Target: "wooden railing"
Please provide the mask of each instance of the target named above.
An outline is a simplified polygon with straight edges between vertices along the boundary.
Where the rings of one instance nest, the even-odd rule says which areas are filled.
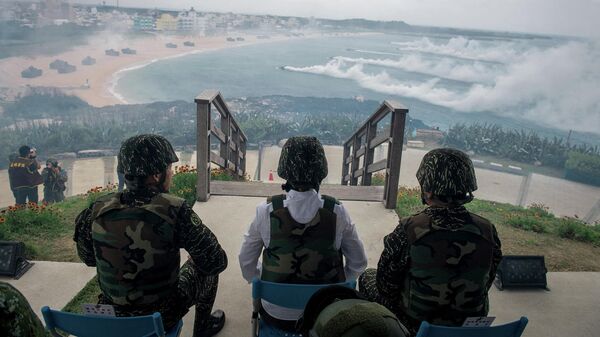
[[[341,185],[354,185],[371,186],[372,174],[385,169],[385,178],[383,202],[386,208],[391,209],[395,208],[399,181],[406,116],[408,109],[396,101],[384,101],[377,111],[356,131],[344,145],[342,172],[342,178]],[[388,142],[388,149],[387,158],[374,162],[374,156],[375,148]],[[391,113],[390,126],[378,131],[378,124]]]
[[[234,119],[230,112],[228,107],[219,91],[213,90],[205,90],[194,99],[197,106],[197,168],[198,178],[196,190],[198,201],[207,201],[210,196],[211,163],[215,164],[221,168],[229,170],[235,174],[242,176],[246,174],[246,154],[247,138]],[[211,150],[212,137],[218,140],[218,153]],[[214,121],[211,114],[213,109],[220,114]],[[215,120],[220,122],[220,127],[214,124]]]

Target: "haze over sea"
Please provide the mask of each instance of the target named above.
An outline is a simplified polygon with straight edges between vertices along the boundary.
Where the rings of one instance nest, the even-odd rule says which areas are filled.
[[[408,106],[412,117],[443,129],[457,122],[490,122],[512,127],[532,129],[565,137],[568,129],[599,134],[600,120],[600,47],[596,41],[558,37],[540,37],[493,34],[486,36],[480,33],[475,35],[444,35],[380,34],[302,39],[224,49],[155,62],[143,67],[121,73],[114,89],[129,103],[177,100],[190,100],[203,89],[217,88],[228,98],[280,95],[351,98],[357,96],[380,101],[389,98],[398,100]]]

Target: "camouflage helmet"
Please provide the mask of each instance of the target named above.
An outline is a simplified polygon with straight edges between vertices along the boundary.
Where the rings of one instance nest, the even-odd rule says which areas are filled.
[[[438,196],[453,196],[467,194],[478,189],[473,164],[469,157],[461,151],[449,148],[442,148],[429,151],[423,158],[416,174],[417,179],[421,187],[422,191],[432,193]]]
[[[46,160],[46,164],[49,164],[54,167],[58,167],[58,160],[54,158],[49,158]]]
[[[323,147],[317,138],[304,136],[289,138],[282,149],[277,172],[280,177],[290,182],[308,185],[319,186],[321,182],[328,174],[328,166]]]
[[[336,285],[323,288],[315,293],[308,302],[303,315],[299,323],[300,332],[305,336],[318,337],[362,337],[366,336],[379,337],[404,337],[409,336],[408,331],[391,311],[380,304],[368,301],[356,290]]]
[[[123,142],[118,155],[118,172],[127,175],[138,177],[148,176],[164,172],[170,164],[179,160],[172,146],[168,140],[160,135],[148,134],[143,134],[129,138]]]

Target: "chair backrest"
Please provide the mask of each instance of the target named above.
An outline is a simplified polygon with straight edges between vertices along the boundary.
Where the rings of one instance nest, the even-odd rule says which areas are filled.
[[[50,309],[48,306],[43,306],[42,313],[46,326],[54,336],[61,336],[56,333],[55,328],[75,336],[86,337],[104,337],[108,336],[115,337],[160,337],[165,336],[165,332],[160,314],[156,313],[147,316],[127,317],[89,316],[58,311]]]
[[[288,308],[297,309],[303,309],[308,301],[315,292],[322,288],[333,285],[338,285],[347,287],[353,289],[356,287],[356,281],[352,280],[336,284],[321,284],[317,285],[307,284],[295,284],[277,283],[265,281],[255,278],[252,283],[252,296],[254,300],[263,299],[273,304]]]
[[[519,320],[502,325],[487,327],[452,327],[433,325],[423,321],[422,323],[416,337],[520,337],[522,334],[528,322],[527,317],[521,317]]]

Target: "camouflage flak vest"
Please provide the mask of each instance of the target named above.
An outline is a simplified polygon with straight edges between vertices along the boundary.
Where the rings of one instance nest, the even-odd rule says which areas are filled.
[[[454,230],[439,227],[431,223],[431,218],[422,213],[413,217],[406,230],[410,247],[410,265],[402,293],[402,307],[404,312],[413,319],[441,325],[461,325],[466,317],[486,316],[488,312],[488,303],[487,288],[493,257],[493,227],[486,219],[470,215],[471,220]]]
[[[120,203],[121,192],[98,199],[94,205],[92,213],[92,237],[97,265],[98,281],[104,297],[109,303],[124,306],[156,305],[167,299],[175,289],[178,276],[180,261],[179,249],[174,243],[174,228],[177,212],[184,200],[167,194],[157,194],[150,203],[132,207]]]
[[[270,238],[269,247],[263,251],[261,279],[269,282],[304,284],[326,284],[343,282],[345,278],[341,252],[335,248],[336,224],[336,215],[333,210],[337,202],[333,197],[323,196],[325,206],[318,210],[313,220],[306,224],[300,224],[293,219],[288,209],[283,206],[284,195],[277,195],[268,199],[273,204],[273,210],[270,214]]]

